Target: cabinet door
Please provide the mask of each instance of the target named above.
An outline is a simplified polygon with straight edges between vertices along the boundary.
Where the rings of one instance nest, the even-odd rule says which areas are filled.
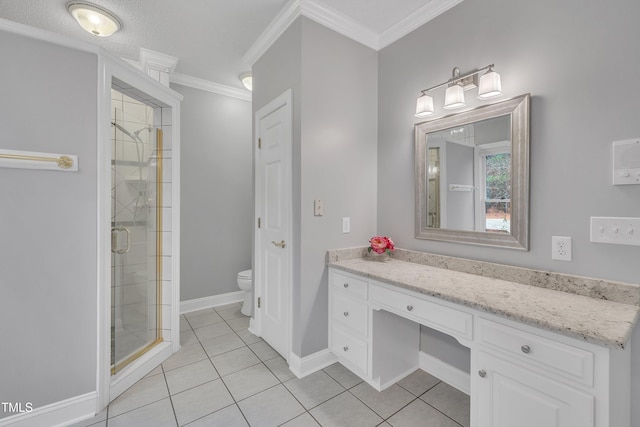
[[[538,374],[531,370],[510,362],[508,357],[503,358],[481,351],[478,354],[478,372],[473,375],[480,375],[475,382],[477,386],[476,395],[477,399],[478,427],[594,427],[594,397],[570,386]]]

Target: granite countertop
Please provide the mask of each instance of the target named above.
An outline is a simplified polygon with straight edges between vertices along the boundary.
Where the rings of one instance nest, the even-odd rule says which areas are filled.
[[[596,344],[614,348],[623,348],[627,345],[633,329],[639,319],[640,309],[639,305],[622,303],[489,277],[395,259],[388,262],[381,262],[365,257],[346,259],[329,259],[329,266],[338,269],[482,311]]]

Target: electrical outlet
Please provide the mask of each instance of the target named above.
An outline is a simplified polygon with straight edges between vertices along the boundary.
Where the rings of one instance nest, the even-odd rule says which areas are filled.
[[[572,261],[572,241],[571,237],[552,236],[552,259],[557,260],[568,261]]]

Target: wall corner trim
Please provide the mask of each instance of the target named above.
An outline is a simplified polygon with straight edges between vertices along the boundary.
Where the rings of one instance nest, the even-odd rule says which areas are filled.
[[[33,411],[19,414],[0,419],[0,427],[10,426],[15,427],[46,426],[65,426],[94,417],[96,414],[97,391],[87,393],[41,407],[34,408]]]
[[[328,349],[324,349],[305,357],[300,357],[291,352],[289,358],[289,369],[295,374],[297,378],[303,378],[338,361],[337,357]]]
[[[423,25],[450,9],[465,0],[432,0],[410,15],[395,24],[381,33],[379,37],[377,50],[379,50],[391,44]]]
[[[180,302],[180,314],[183,314],[191,312],[223,305],[239,302],[244,300],[244,295],[243,291],[237,291],[228,293],[216,295],[195,299],[183,301]]]
[[[251,102],[252,100],[252,95],[250,91],[236,88],[218,83],[183,74],[173,72],[170,75],[170,82],[176,84],[201,90],[218,94]]]
[[[465,0],[432,0],[416,11],[379,34],[375,31],[367,27],[360,22],[316,0],[290,0],[283,8],[245,54],[242,60],[252,67],[257,61],[269,48],[299,16],[304,16],[351,39],[377,51],[394,42],[458,4]]]
[[[241,59],[250,66],[253,66],[257,61],[300,15],[301,9],[300,0],[290,0],[283,8],[249,49]]]

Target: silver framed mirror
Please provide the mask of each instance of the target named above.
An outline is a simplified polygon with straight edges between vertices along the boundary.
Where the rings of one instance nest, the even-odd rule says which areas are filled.
[[[528,250],[530,94],[525,94],[518,97],[457,114],[421,123],[415,125],[415,238],[454,242]]]

